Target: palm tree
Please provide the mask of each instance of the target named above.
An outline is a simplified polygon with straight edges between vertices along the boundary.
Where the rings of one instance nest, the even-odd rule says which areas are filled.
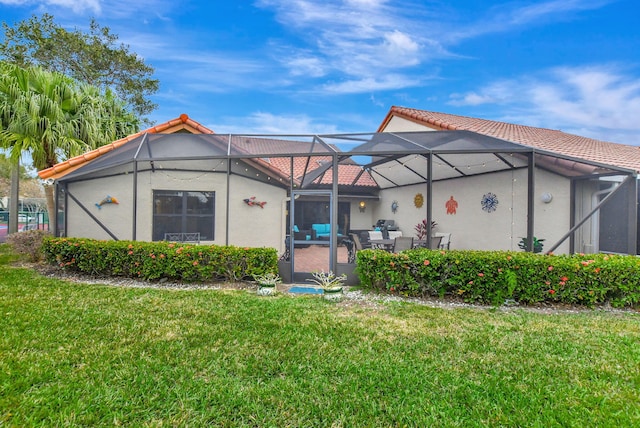
[[[99,88],[85,84],[81,84],[69,77],[58,73],[53,73],[37,67],[22,68],[8,63],[0,63],[0,147],[9,150],[10,159],[17,165],[23,153],[28,153],[35,169],[39,170],[51,167],[61,161],[108,143],[137,131],[139,122],[135,116],[126,110],[123,103],[108,90],[103,93]],[[45,184],[45,192],[50,220],[55,218],[53,187]]]

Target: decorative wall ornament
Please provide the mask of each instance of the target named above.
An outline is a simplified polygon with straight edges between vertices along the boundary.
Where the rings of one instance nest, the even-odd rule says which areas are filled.
[[[422,194],[421,193],[417,193],[414,198],[414,204],[416,208],[420,208],[422,207],[424,202],[424,198]]]
[[[94,204],[99,208],[97,209],[101,209],[102,205],[109,204],[119,204],[118,200],[115,198],[108,195],[106,197],[99,202]]]
[[[496,195],[490,192],[483,195],[481,202],[482,208],[486,212],[490,213],[496,211],[498,203],[499,203],[498,199]]]
[[[257,206],[261,208],[264,208],[264,206],[267,202],[266,201],[264,202],[256,201],[256,197],[254,196],[251,197],[243,200],[248,206]]]
[[[393,213],[396,213],[399,206],[398,202],[394,200],[391,204],[391,209]]]
[[[445,203],[446,211],[447,216],[448,215],[455,215],[457,211],[458,203],[451,194],[449,201],[448,199]]]

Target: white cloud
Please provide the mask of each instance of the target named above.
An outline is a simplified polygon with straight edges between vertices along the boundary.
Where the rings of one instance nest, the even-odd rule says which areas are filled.
[[[225,118],[224,124],[206,125],[217,133],[271,134],[326,134],[338,132],[335,124],[316,123],[313,119],[308,116],[303,114],[293,115],[280,115],[264,112],[255,112],[246,117],[230,118]]]
[[[169,0],[77,0],[0,0],[0,4],[5,4],[13,6],[35,7],[41,12],[46,12],[51,14],[58,18],[78,18],[75,16],[65,16],[65,11],[69,10],[75,15],[94,16],[102,18],[106,17],[114,20],[130,18],[140,18],[140,22],[148,21],[150,17],[160,20],[169,20],[170,13],[176,7],[176,3]],[[162,11],[163,15],[158,12]]]
[[[550,1],[536,2],[530,5],[520,7],[509,12],[506,17],[510,24],[521,24],[534,22],[543,19],[548,19],[567,12],[571,14],[581,10],[590,10],[599,8],[607,4],[612,2],[612,0],[552,0]],[[505,16],[500,17],[505,19]]]
[[[364,92],[376,87],[384,89],[395,89],[388,84],[395,81],[400,84],[395,88],[404,88],[409,80],[417,80],[406,77],[398,80],[397,75],[410,74],[428,58],[445,53],[436,39],[427,36],[429,25],[420,22],[419,16],[426,14],[426,8],[417,4],[398,4],[381,0],[329,0],[321,3],[308,0],[260,0],[257,5],[275,10],[278,21],[295,31],[305,47],[292,54],[289,47],[281,49],[289,51],[289,55],[281,55],[283,62],[293,76],[306,75],[330,79],[339,76],[348,76],[348,83],[324,85],[329,88],[349,86],[350,93],[360,87]],[[378,78],[389,73],[396,76]],[[321,64],[320,68],[310,67]]]
[[[449,104],[456,106],[472,106],[489,103],[496,102],[496,99],[486,92],[483,92],[483,94],[479,94],[475,92],[471,92],[466,94],[461,94],[455,93],[450,96],[451,100]]]
[[[449,50],[463,40],[493,33],[504,33],[523,28],[544,25],[550,22],[576,19],[576,12],[595,9],[617,0],[550,0],[539,2],[508,2],[490,7],[480,14],[471,15],[464,23],[464,16],[451,5],[411,1],[397,2],[382,0],[327,0],[320,2],[313,0],[257,0],[256,6],[274,11],[279,22],[298,38],[299,50],[291,49],[290,42],[280,50],[286,55],[275,55],[294,77],[305,76],[336,81],[344,80],[344,83],[326,83],[322,87],[336,93],[407,88],[407,82],[425,81],[411,76],[430,74],[425,68],[437,61],[456,56]],[[482,102],[471,96],[461,102]],[[398,86],[391,86],[394,81]]]
[[[614,70],[603,68],[590,68],[582,69],[565,67],[554,70],[551,75],[556,79],[548,83],[538,82],[528,91],[531,95],[531,103],[543,113],[573,126],[594,126],[640,132],[640,78],[626,76]]]
[[[557,129],[605,140],[612,140],[612,134],[624,139],[616,142],[640,145],[640,78],[627,74],[615,67],[593,66],[591,67],[564,67],[548,70],[543,73],[492,83],[486,87],[464,94],[452,94],[450,104],[458,106],[473,106],[484,105],[489,109],[494,105],[499,105],[512,122],[528,125]]]
[[[0,0],[0,3],[4,4],[20,6],[39,6],[45,10],[51,7],[61,7],[70,9],[75,13],[79,14],[87,12],[98,14],[101,12],[101,7],[100,0]]]
[[[320,77],[326,75],[326,67],[321,58],[304,55],[300,55],[284,61],[289,69],[292,76],[297,76]]]
[[[482,16],[477,16],[469,23],[451,27],[443,37],[443,43],[456,43],[462,40],[477,37],[485,34],[504,33],[528,27],[543,26],[551,22],[559,22],[577,19],[577,13],[581,11],[594,10],[619,0],[549,0],[534,2],[528,4],[520,2],[506,3],[495,5],[487,10]]]
[[[394,89],[413,87],[417,86],[421,83],[418,80],[402,75],[387,74],[379,77],[365,77],[361,79],[348,80],[336,83],[330,82],[322,86],[322,91],[334,94],[350,94],[371,92]]]

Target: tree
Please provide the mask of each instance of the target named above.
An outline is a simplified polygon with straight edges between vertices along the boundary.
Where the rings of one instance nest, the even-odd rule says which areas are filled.
[[[91,19],[89,34],[76,30],[68,31],[55,23],[52,15],[44,14],[40,18],[34,15],[30,19],[17,23],[13,28],[3,21],[4,39],[0,45],[0,58],[22,67],[38,65],[50,71],[67,75],[77,80],[103,89],[110,88],[127,104],[128,108],[142,118],[154,110],[158,106],[149,100],[149,96],[158,91],[159,83],[157,79],[151,79],[154,69],[146,64],[138,55],[129,51],[129,46],[123,44],[117,45],[118,37],[110,32],[110,28],[99,26],[95,20]]]
[[[78,82],[65,75],[50,72],[38,67],[21,68],[12,64],[0,62],[0,147],[8,150],[12,163],[17,166],[23,152],[29,153],[35,169],[40,170],[51,167],[60,161],[98,147],[138,131],[139,121],[135,115],[127,111],[125,105],[108,89],[103,92],[98,87]],[[54,209],[53,188],[45,185],[45,193],[50,219],[54,219]]]
[[[6,180],[10,179],[12,170],[14,168],[14,164],[7,158],[5,154],[0,154],[0,179],[4,179]],[[21,164],[19,174],[19,178],[22,180],[29,178],[28,174],[26,169]],[[0,194],[1,197],[5,195]]]

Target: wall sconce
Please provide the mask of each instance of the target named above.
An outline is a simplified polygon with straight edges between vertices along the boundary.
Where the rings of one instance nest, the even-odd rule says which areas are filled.
[[[551,202],[553,198],[553,196],[551,193],[547,192],[541,194],[540,199],[543,203],[547,204]]]
[[[366,205],[365,201],[360,201],[358,207],[359,205],[359,211],[362,213],[364,213],[366,209]]]

